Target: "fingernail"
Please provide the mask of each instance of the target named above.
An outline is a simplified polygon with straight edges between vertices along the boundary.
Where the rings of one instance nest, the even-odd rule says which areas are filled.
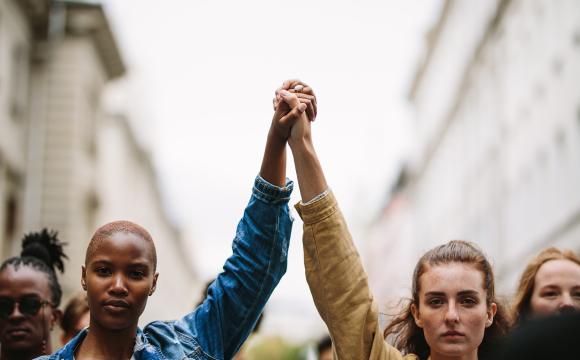
[[[282,90],[278,93],[281,95],[285,97],[289,96],[290,94],[289,92],[285,90]]]

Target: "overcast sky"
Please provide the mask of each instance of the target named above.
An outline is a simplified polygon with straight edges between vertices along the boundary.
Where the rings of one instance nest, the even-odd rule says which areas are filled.
[[[412,78],[423,53],[425,34],[440,12],[441,0],[278,1],[142,0],[105,0],[106,7],[128,68],[127,77],[116,87],[123,92],[114,105],[128,112],[139,138],[150,148],[159,174],[168,211],[190,239],[192,260],[204,279],[216,276],[229,253],[237,222],[249,197],[254,178],[258,172],[272,113],[271,100],[275,89],[287,78],[299,78],[313,86],[318,98],[319,110],[313,133],[315,144],[329,183],[338,198],[358,245],[364,246],[364,227],[378,212],[400,163],[412,144],[412,110],[406,98]],[[301,242],[301,221],[296,217],[289,257],[289,269],[268,306],[264,330],[299,340],[322,332],[304,277]],[[288,177],[295,180],[293,164],[289,157]],[[291,202],[299,201],[299,192],[296,188]]]

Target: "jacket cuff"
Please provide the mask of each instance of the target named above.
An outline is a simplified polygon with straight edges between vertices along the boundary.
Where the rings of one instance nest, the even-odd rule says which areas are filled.
[[[253,195],[263,201],[267,203],[272,203],[274,204],[279,203],[288,202],[293,189],[293,183],[290,179],[286,178],[286,183],[284,187],[280,187],[272,184],[267,181],[258,175],[255,180],[253,190]]]
[[[336,200],[332,191],[330,190],[315,201],[304,204],[300,202],[295,205],[295,207],[304,224],[313,224],[319,222],[335,213],[338,209],[338,205]]]

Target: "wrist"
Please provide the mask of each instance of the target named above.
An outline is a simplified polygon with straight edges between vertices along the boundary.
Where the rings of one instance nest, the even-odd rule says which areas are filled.
[[[314,147],[310,136],[300,136],[302,137],[295,138],[291,137],[288,139],[288,143],[293,153],[296,152],[308,151],[313,151]]]
[[[288,136],[285,135],[281,130],[282,129],[277,128],[273,125],[272,125],[268,133],[268,142],[282,146],[285,146],[288,141]]]

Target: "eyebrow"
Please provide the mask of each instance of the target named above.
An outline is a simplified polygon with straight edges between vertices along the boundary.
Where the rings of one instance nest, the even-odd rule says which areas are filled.
[[[554,284],[547,284],[549,285],[545,285],[539,288],[541,289],[539,290],[544,289],[558,289],[562,288],[558,285]]]
[[[128,267],[140,267],[149,269],[150,267],[149,263],[145,261],[136,261],[136,262],[128,264]],[[111,266],[115,265],[110,261],[109,260],[99,259],[100,260],[96,260],[92,261],[91,266],[102,265],[106,265]]]
[[[457,293],[457,295],[462,296],[472,295],[471,296],[479,295],[479,292],[475,290],[462,290]],[[446,293],[444,292],[436,291],[433,291],[425,293],[425,296],[446,296]]]

